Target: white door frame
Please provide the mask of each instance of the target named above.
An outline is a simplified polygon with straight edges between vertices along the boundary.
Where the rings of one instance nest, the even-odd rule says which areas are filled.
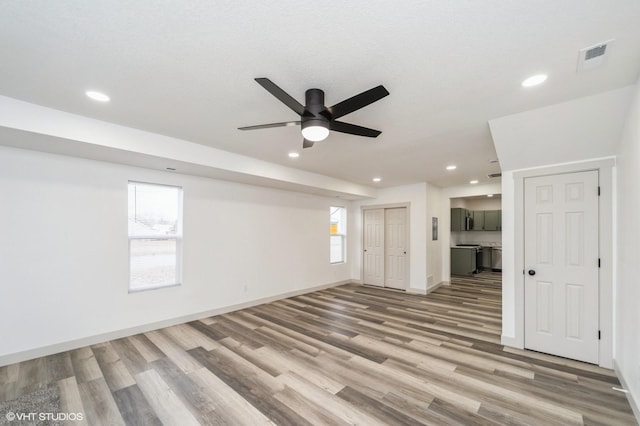
[[[406,289],[404,290],[408,292],[411,287],[410,272],[410,259],[411,253],[410,246],[411,248],[410,231],[411,226],[410,215],[410,210],[411,202],[401,203],[381,204],[361,206],[361,218],[363,231],[360,236],[361,242],[360,247],[364,247],[364,214],[366,210],[375,209],[404,208],[406,209],[406,223],[407,259],[405,267],[406,279]],[[364,284],[364,252],[362,251],[360,255],[361,259],[360,278],[360,282]]]
[[[606,368],[613,368],[613,279],[615,259],[613,255],[614,203],[613,193],[614,189],[613,173],[615,165],[615,159],[610,158],[549,167],[532,169],[513,173],[514,185],[514,225],[515,259],[514,269],[515,309],[515,339],[508,344],[524,349],[524,315],[525,307],[524,292],[525,278],[524,271],[526,266],[524,260],[524,178],[595,170],[599,171],[599,185],[601,189],[599,204],[599,253],[601,261],[599,276],[600,287],[599,292],[599,328],[601,332],[601,338],[599,348],[599,365]]]

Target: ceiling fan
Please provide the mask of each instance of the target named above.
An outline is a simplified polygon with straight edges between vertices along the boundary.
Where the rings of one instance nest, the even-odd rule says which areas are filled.
[[[251,130],[278,127],[301,125],[303,138],[303,148],[312,147],[314,143],[325,139],[329,134],[329,130],[356,135],[375,138],[382,132],[380,131],[335,120],[341,117],[362,108],[386,96],[390,93],[381,85],[368,90],[329,107],[324,106],[324,91],[317,89],[310,89],[305,92],[305,102],[304,106],[267,78],[255,78],[257,82],[270,93],[300,116],[301,120],[242,127],[238,130]]]

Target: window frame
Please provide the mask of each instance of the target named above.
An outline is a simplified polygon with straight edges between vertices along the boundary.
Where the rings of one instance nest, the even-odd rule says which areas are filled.
[[[335,265],[348,262],[347,261],[347,208],[344,206],[339,206],[331,205],[329,211],[330,238],[329,239],[329,261],[331,265]],[[331,243],[332,237],[336,236],[341,237],[341,257],[339,261],[332,261],[331,256]],[[342,230],[344,232],[331,233],[332,216],[339,211],[341,211],[343,217],[341,218],[343,222],[342,227],[338,226],[338,230]]]
[[[175,235],[132,235],[129,228],[128,215],[127,216],[128,257],[128,293],[130,294],[165,288],[177,287],[182,285],[183,259],[183,195],[184,191],[181,186],[130,180],[127,183],[127,195],[131,185],[137,185],[152,186],[168,188],[174,188],[178,190],[177,221],[176,231]],[[158,284],[132,288],[132,265],[131,248],[133,240],[175,240],[176,244],[175,283],[165,284]],[[127,200],[127,213],[129,210],[129,200]]]

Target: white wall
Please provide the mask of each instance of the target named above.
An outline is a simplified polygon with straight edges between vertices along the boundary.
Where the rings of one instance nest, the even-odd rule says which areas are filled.
[[[617,276],[617,283],[615,295],[615,358],[616,370],[627,387],[634,402],[637,418],[640,419],[640,350],[640,289],[639,281],[640,269],[638,259],[640,236],[640,222],[637,215],[640,209],[640,81],[635,86],[633,103],[629,111],[617,155]]]
[[[431,184],[427,184],[427,215],[426,219],[427,233],[427,284],[428,290],[433,287],[439,284],[443,281],[442,270],[442,248],[443,234],[448,233],[450,228],[443,228],[443,222],[441,204],[441,189]],[[432,230],[432,217],[438,218],[438,239],[434,241]]]
[[[410,262],[410,280],[409,291],[425,293],[427,289],[427,231],[426,227],[427,209],[427,183],[422,183],[414,184],[382,189],[378,190],[378,196],[374,199],[360,200],[352,202],[353,209],[351,214],[353,221],[349,235],[356,235],[357,239],[350,244],[351,274],[352,279],[361,280],[362,264],[362,232],[363,228],[361,206],[397,204],[402,203],[410,203],[409,215],[410,225],[410,250],[409,254]]]
[[[462,244],[480,244],[486,246],[501,246],[502,242],[502,231],[461,231],[459,232],[451,232],[451,245]]]
[[[468,208],[467,203],[468,199],[466,198],[454,198],[450,200],[450,208]]]
[[[503,343],[510,344],[514,344],[516,337],[516,306],[518,302],[516,298],[515,283],[515,253],[516,249],[515,240],[515,183],[512,171],[503,171],[502,174],[502,337]]]
[[[329,265],[329,205],[349,205],[341,200],[88,160],[5,147],[0,148],[0,274],[2,294],[0,298],[0,364],[20,359],[19,353],[36,354],[38,348],[62,344],[73,346],[74,341],[218,309],[259,299],[350,279],[350,264]],[[138,293],[128,295],[127,180],[161,183],[182,186],[184,190],[184,264],[182,286]]]
[[[472,210],[501,210],[501,199],[496,197],[481,197],[479,198],[470,198],[466,199],[467,209]]]
[[[491,133],[502,170],[513,170],[599,158],[614,155],[625,119],[633,94],[633,86],[628,86],[617,89],[496,119],[489,121]]]

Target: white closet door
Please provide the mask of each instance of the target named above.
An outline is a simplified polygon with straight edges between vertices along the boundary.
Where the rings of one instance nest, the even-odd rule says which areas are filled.
[[[384,227],[384,209],[372,209],[364,211],[364,284],[380,286],[384,286],[384,242],[385,238]]]

